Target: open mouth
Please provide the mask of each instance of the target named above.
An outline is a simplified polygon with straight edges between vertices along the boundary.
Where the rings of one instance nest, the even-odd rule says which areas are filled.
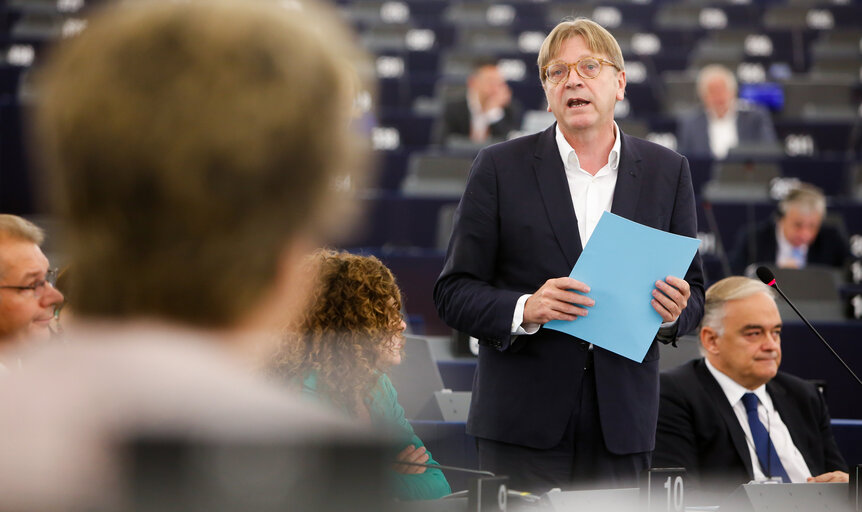
[[[590,104],[590,102],[582,99],[580,98],[570,98],[567,103],[567,107],[572,108],[580,108]]]

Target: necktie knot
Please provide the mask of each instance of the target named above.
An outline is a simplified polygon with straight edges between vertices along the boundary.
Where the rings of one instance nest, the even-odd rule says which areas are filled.
[[[757,410],[757,408],[759,401],[757,397],[754,393],[745,393],[742,397],[742,401],[747,413],[750,413]]]

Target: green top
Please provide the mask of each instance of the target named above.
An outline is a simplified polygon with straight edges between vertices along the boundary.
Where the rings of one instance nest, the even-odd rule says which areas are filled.
[[[397,400],[397,394],[388,376],[382,372],[377,384],[365,400],[373,426],[388,430],[395,436],[393,462],[395,455],[411,444],[417,448],[424,446],[405,417],[404,410]],[[443,473],[438,469],[426,468],[425,472],[418,474],[405,474],[392,470],[392,483],[395,497],[401,500],[421,500],[436,499],[451,493],[450,487]],[[312,372],[303,381],[303,394],[320,402],[328,403],[328,400],[317,391],[317,372]],[[428,464],[438,464],[433,459],[430,452],[426,452],[429,457]]]

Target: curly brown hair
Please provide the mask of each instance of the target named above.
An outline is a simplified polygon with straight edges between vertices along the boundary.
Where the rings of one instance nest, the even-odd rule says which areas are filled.
[[[328,250],[319,250],[310,257],[310,266],[318,272],[318,282],[306,313],[288,333],[276,362],[276,374],[300,381],[312,372],[317,372],[317,392],[325,396],[334,404],[356,414],[361,411],[364,401],[379,378],[379,373],[386,370],[383,354],[391,342],[401,334],[401,293],[391,272],[378,258]]]

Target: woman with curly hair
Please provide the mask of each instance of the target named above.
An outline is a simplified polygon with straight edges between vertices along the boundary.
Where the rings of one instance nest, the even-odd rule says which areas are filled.
[[[277,371],[302,387],[303,393],[317,400],[329,403],[355,418],[378,428],[392,431],[396,437],[398,454],[392,460],[436,464],[405,418],[403,408],[398,404],[395,390],[385,370],[401,362],[404,339],[402,334],[406,327],[401,315],[401,294],[389,269],[378,258],[322,249],[312,256],[312,266],[319,274],[319,280],[306,313],[285,345],[277,362]],[[403,464],[394,466],[395,496],[403,500],[434,499],[452,492],[441,470]]]

